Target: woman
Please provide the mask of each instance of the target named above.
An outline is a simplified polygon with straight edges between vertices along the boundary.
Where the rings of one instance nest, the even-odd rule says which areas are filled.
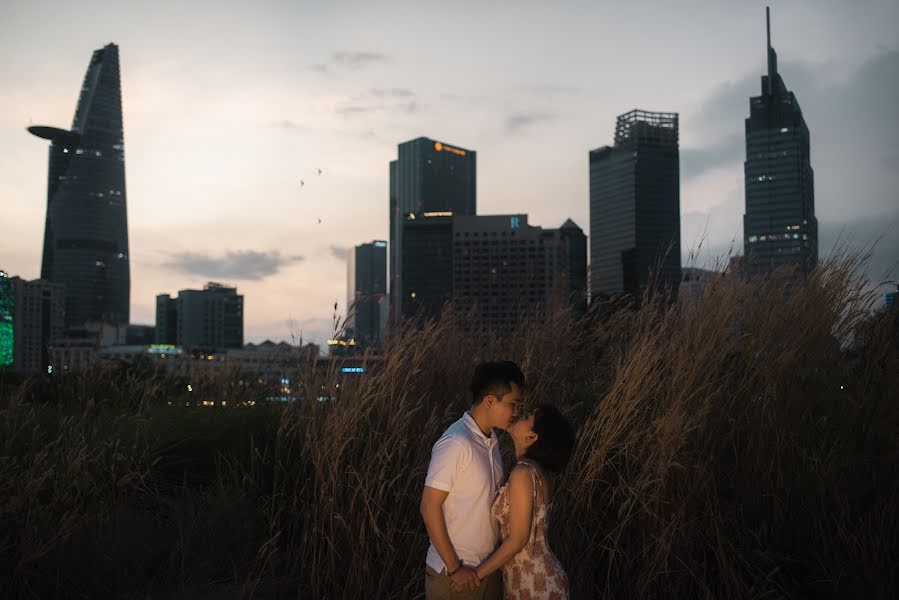
[[[475,571],[481,580],[502,567],[504,600],[516,600],[521,598],[562,600],[569,598],[569,583],[561,565],[548,546],[547,535],[552,501],[556,491],[554,476],[562,471],[570,458],[574,443],[574,431],[567,419],[552,405],[540,405],[531,415],[525,414],[507,429],[514,442],[517,462],[506,483],[498,491],[492,507],[492,515],[499,522],[502,540],[501,545]]]

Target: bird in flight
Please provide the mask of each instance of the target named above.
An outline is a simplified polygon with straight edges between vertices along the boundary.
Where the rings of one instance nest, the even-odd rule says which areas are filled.
[[[300,186],[301,188],[304,186],[304,182],[301,178],[300,180]]]

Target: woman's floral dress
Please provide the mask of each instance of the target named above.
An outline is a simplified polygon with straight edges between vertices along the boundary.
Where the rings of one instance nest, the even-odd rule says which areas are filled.
[[[537,506],[537,488],[540,484],[540,478],[535,466],[527,461],[522,460],[517,463],[526,466],[531,472],[534,483],[534,505],[530,538],[527,544],[508,562],[503,566],[503,578],[504,600],[569,600],[569,583],[560,563],[548,546],[547,535],[550,512],[552,503],[543,502]],[[506,539],[510,533],[510,516],[506,483],[499,488],[492,506],[492,517],[498,521],[502,539]]]

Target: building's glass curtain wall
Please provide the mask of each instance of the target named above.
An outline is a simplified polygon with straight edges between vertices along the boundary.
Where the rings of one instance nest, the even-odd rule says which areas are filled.
[[[816,266],[818,254],[818,226],[814,211],[814,175],[810,161],[810,136],[795,94],[788,90],[777,69],[777,56],[770,43],[770,17],[768,23],[768,74],[761,77],[761,94],[750,99],[750,116],[745,120],[746,158],[744,165],[745,185],[744,250],[749,276],[766,275],[781,267],[794,266],[800,276],[807,275]]]
[[[129,322],[130,279],[125,180],[123,130],[118,46],[110,44],[93,53],[82,87],[71,130],[42,126],[28,127],[34,135],[50,140],[47,206],[41,278],[66,285],[65,324],[69,327],[92,321],[103,321],[116,324]]]

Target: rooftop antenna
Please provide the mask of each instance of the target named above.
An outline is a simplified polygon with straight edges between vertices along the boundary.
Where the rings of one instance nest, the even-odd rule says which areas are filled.
[[[766,7],[766,20],[767,42],[767,65],[768,69],[767,88],[767,92],[769,95],[773,94],[774,85],[773,84],[777,69],[776,60],[776,54],[771,45],[770,12],[770,7]]]

